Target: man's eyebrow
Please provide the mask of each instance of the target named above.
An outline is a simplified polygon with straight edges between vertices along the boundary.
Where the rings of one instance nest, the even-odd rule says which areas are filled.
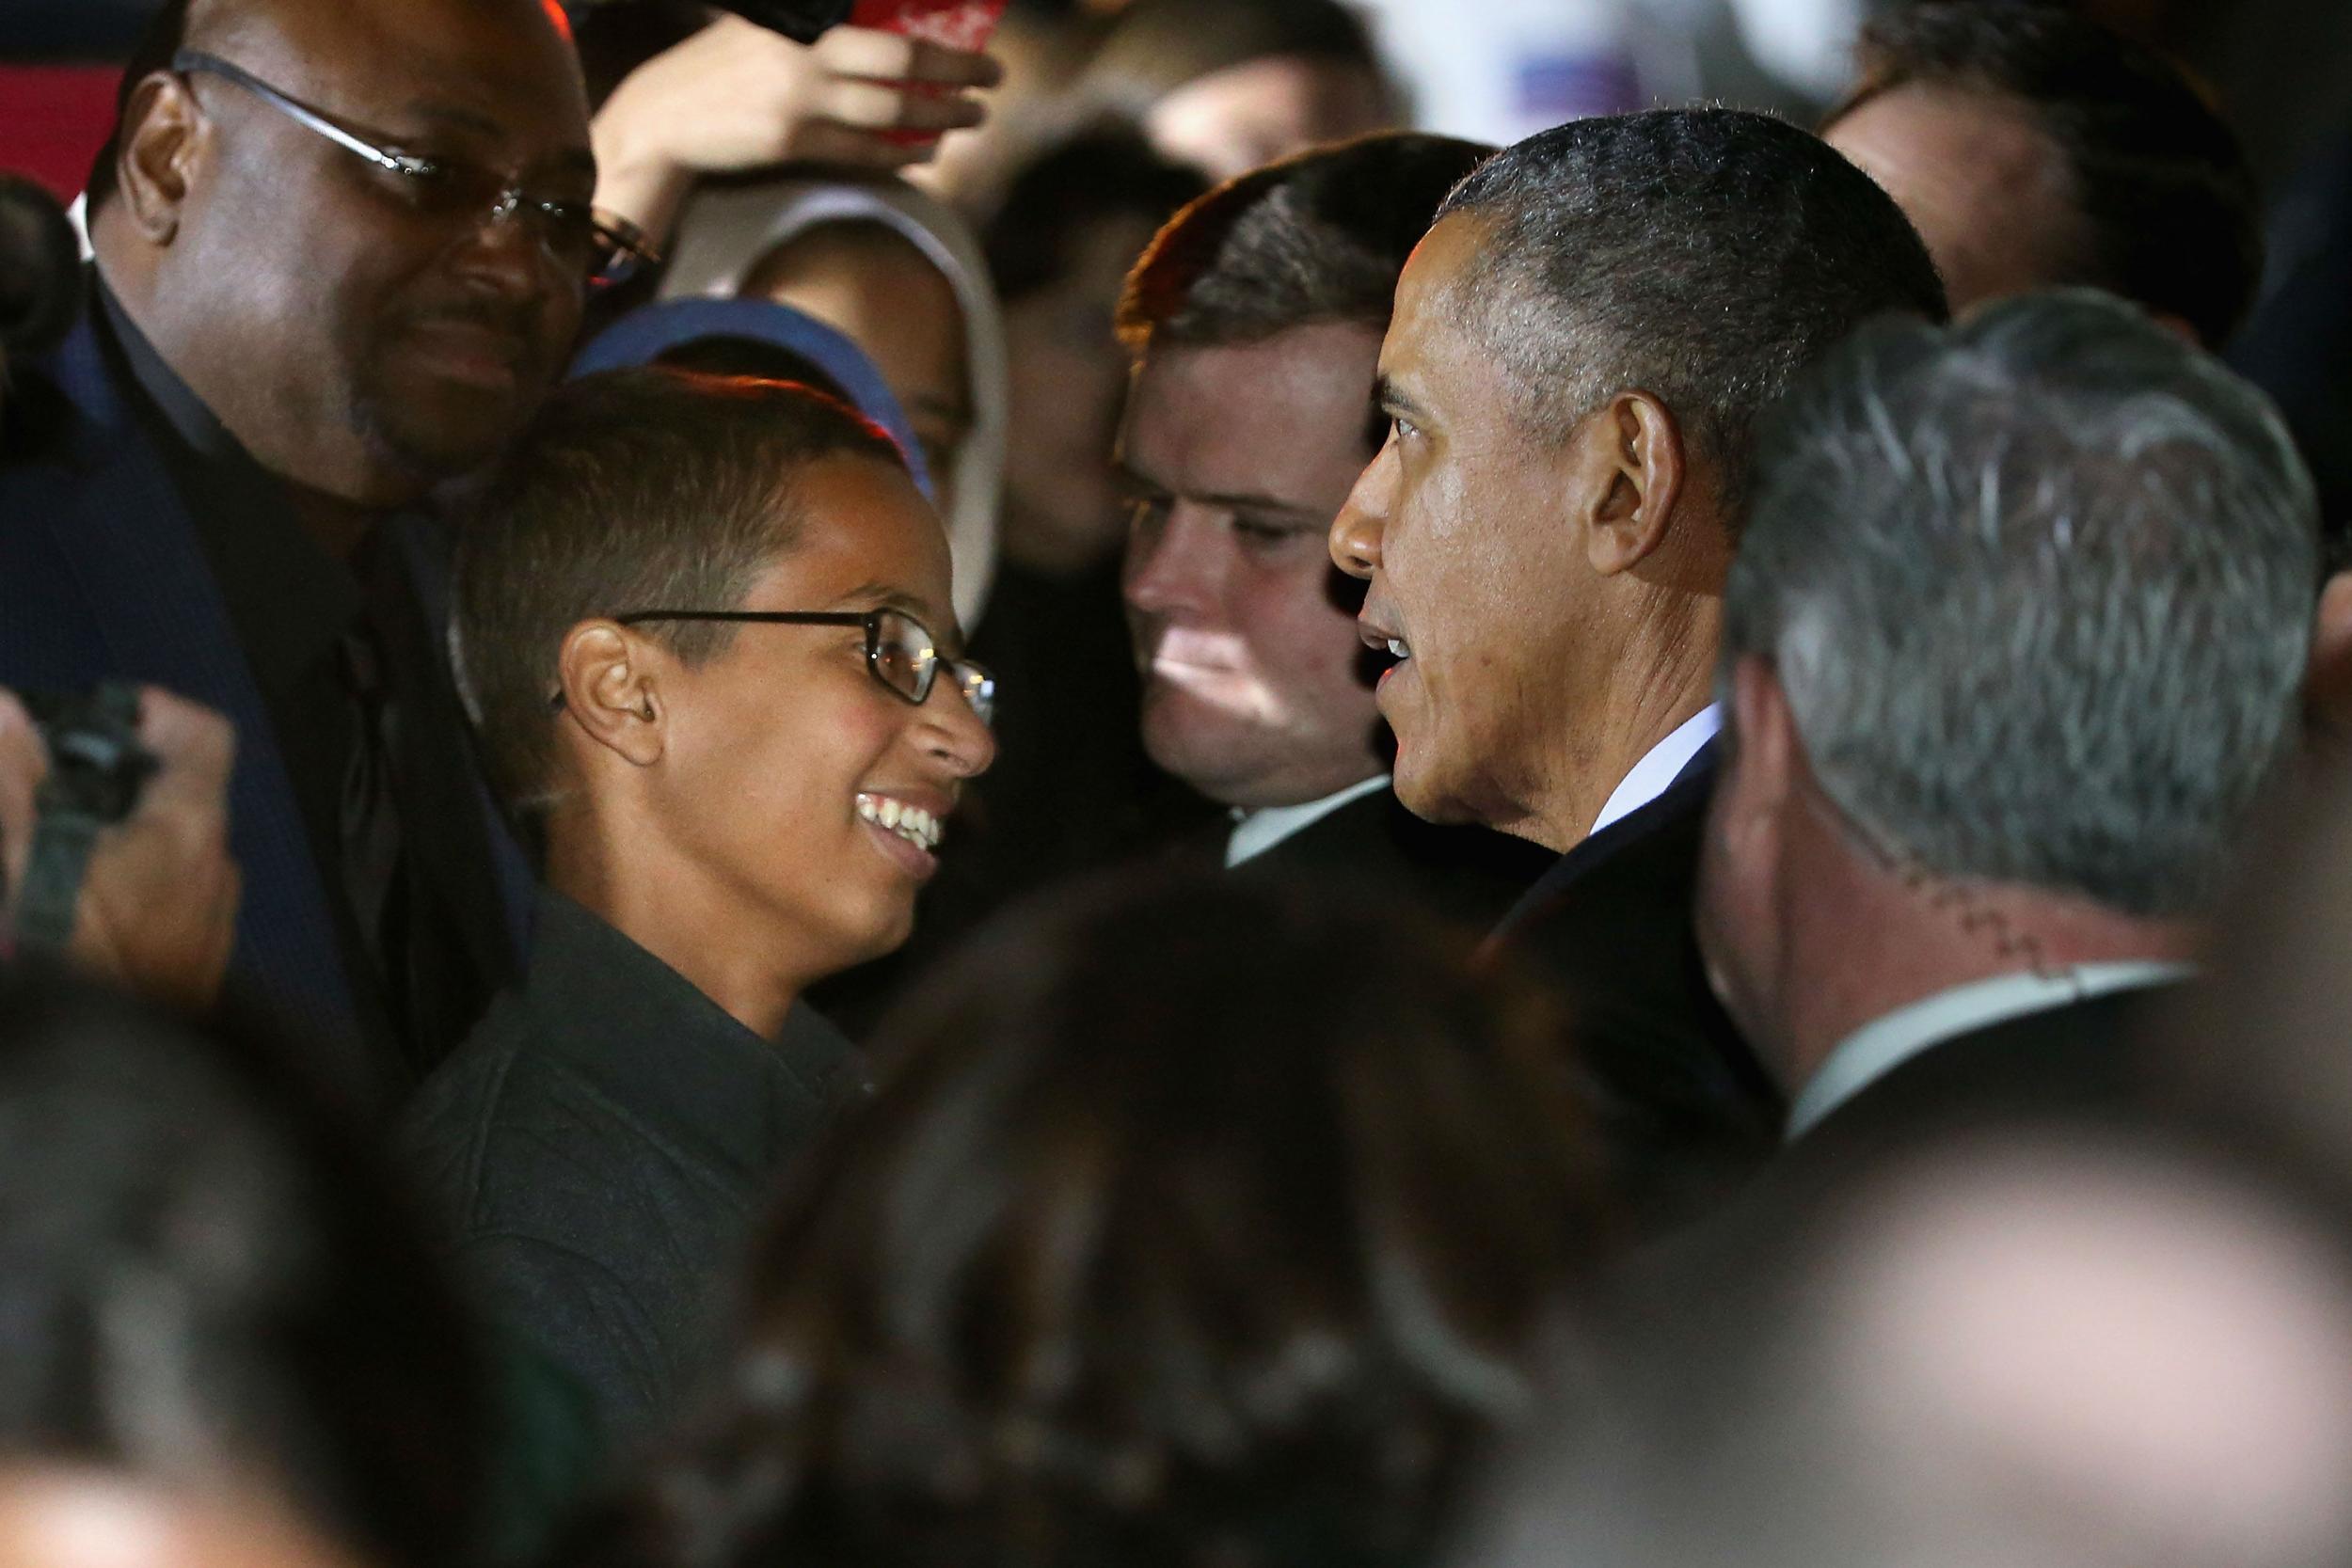
[[[1376,377],[1374,388],[1373,400],[1375,406],[1385,412],[1402,414],[1420,420],[1427,419],[1427,411],[1411,397],[1400,389],[1394,381],[1385,372]]]
[[[420,99],[411,101],[406,112],[413,117],[443,126],[466,131],[485,137],[498,137],[505,133],[506,128],[496,119],[480,112],[443,101]]]
[[[1133,495],[1158,497],[1178,497],[1195,504],[1232,511],[1292,516],[1320,525],[1327,521],[1320,508],[1258,492],[1213,492],[1176,490],[1120,461],[1114,469],[1120,487]]]
[[[419,99],[408,103],[407,112],[418,119],[487,139],[496,139],[505,135],[506,127],[489,115],[445,101]],[[588,147],[567,147],[545,159],[543,166],[591,174],[596,169],[594,151]]]

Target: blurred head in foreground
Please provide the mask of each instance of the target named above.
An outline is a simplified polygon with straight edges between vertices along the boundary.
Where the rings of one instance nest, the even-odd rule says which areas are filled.
[[[355,1568],[358,1560],[290,1515],[266,1497],[169,1487],[98,1468],[45,1465],[0,1467],[0,1564],[7,1568]]]
[[[1001,927],[894,1021],[879,1097],[804,1173],[757,1258],[741,1345],[707,1422],[586,1537],[595,1563],[748,1565],[780,1560],[890,1565],[1409,1563],[1420,1560],[1476,1439],[1524,1412],[1526,1340],[1557,1291],[1580,1279],[1596,1243],[1593,1188],[1551,1009],[1540,994],[1473,974],[1467,946],[1439,930],[1221,880],[1132,884],[1092,887]]]
[[[2352,1502],[2341,1481],[2352,1461],[2352,1265],[2336,1232],[2291,1195],[2205,1156],[2074,1127],[1972,1140],[1925,1152],[1833,1206],[1784,1214],[1761,1252],[1720,1259],[1706,1278],[1681,1278],[1665,1330],[1646,1333],[1612,1377],[1607,1415],[1517,1455],[1462,1568],[1652,1568],[1727,1560],[1766,1568],[2319,1568],[2352,1554]]]
[[[0,1486],[0,1540],[37,1520],[88,1515],[77,1503],[114,1477],[162,1510],[165,1497],[203,1498],[215,1514],[247,1515],[257,1537],[324,1537],[385,1563],[443,1566],[469,1550],[483,1454],[476,1366],[438,1270],[382,1174],[359,1154],[365,1138],[245,1041],[193,1030],[77,983],[20,974],[0,988],[0,1454],[36,1467],[78,1466],[86,1475]]]

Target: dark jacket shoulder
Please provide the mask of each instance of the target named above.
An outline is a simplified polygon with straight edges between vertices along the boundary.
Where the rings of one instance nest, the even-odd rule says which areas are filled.
[[[815,1013],[797,1009],[779,1041],[760,1040],[655,957],[576,905],[548,895],[540,907],[538,948],[524,986],[501,997],[475,1034],[420,1090],[402,1126],[402,1151],[431,1200],[481,1310],[569,1372],[595,1395],[608,1434],[622,1439],[643,1433],[701,1370],[715,1341],[729,1282],[778,1178],[866,1078],[855,1050]]]
[[[1938,1141],[2044,1119],[2081,1125],[2140,1118],[2147,1101],[2142,1057],[2136,1045],[2144,1018],[2179,990],[2171,984],[2108,993],[2010,1019],[1927,1047],[1863,1086],[1792,1141],[1784,1159],[1789,1175],[1828,1180],[1867,1163]]]
[[[1634,1222],[1643,1230],[1670,1229],[1716,1204],[1756,1172],[1777,1146],[1785,1108],[1782,1098],[1710,990],[1692,925],[1700,851],[1714,779],[1714,745],[1710,741],[1661,795],[1564,854],[1497,929],[1493,947],[1556,982],[1570,1002],[1574,1040]]]

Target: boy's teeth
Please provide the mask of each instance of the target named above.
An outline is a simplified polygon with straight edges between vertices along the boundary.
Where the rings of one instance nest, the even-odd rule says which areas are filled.
[[[934,850],[944,839],[944,826],[928,811],[896,800],[861,795],[856,800],[856,809],[862,818],[895,832],[918,847]]]
[[[1410,655],[1409,646],[1401,639],[1391,637],[1388,642],[1389,651],[1395,657],[1401,659],[1408,658]]]

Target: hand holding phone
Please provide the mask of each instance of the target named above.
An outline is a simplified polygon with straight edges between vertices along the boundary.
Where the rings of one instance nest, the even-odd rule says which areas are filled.
[[[680,202],[696,179],[796,162],[892,170],[928,158],[941,133],[981,123],[986,111],[971,90],[994,86],[1002,72],[986,54],[956,48],[917,33],[837,25],[811,45],[736,16],[726,16],[634,71],[612,95],[594,120],[599,205],[635,223],[658,247],[666,241]],[[918,16],[903,18],[910,25],[936,31],[949,24]],[[907,10],[921,10],[927,0],[893,0]],[[980,0],[981,8],[1001,11],[1001,0]],[[954,23],[969,37],[969,21]]]

